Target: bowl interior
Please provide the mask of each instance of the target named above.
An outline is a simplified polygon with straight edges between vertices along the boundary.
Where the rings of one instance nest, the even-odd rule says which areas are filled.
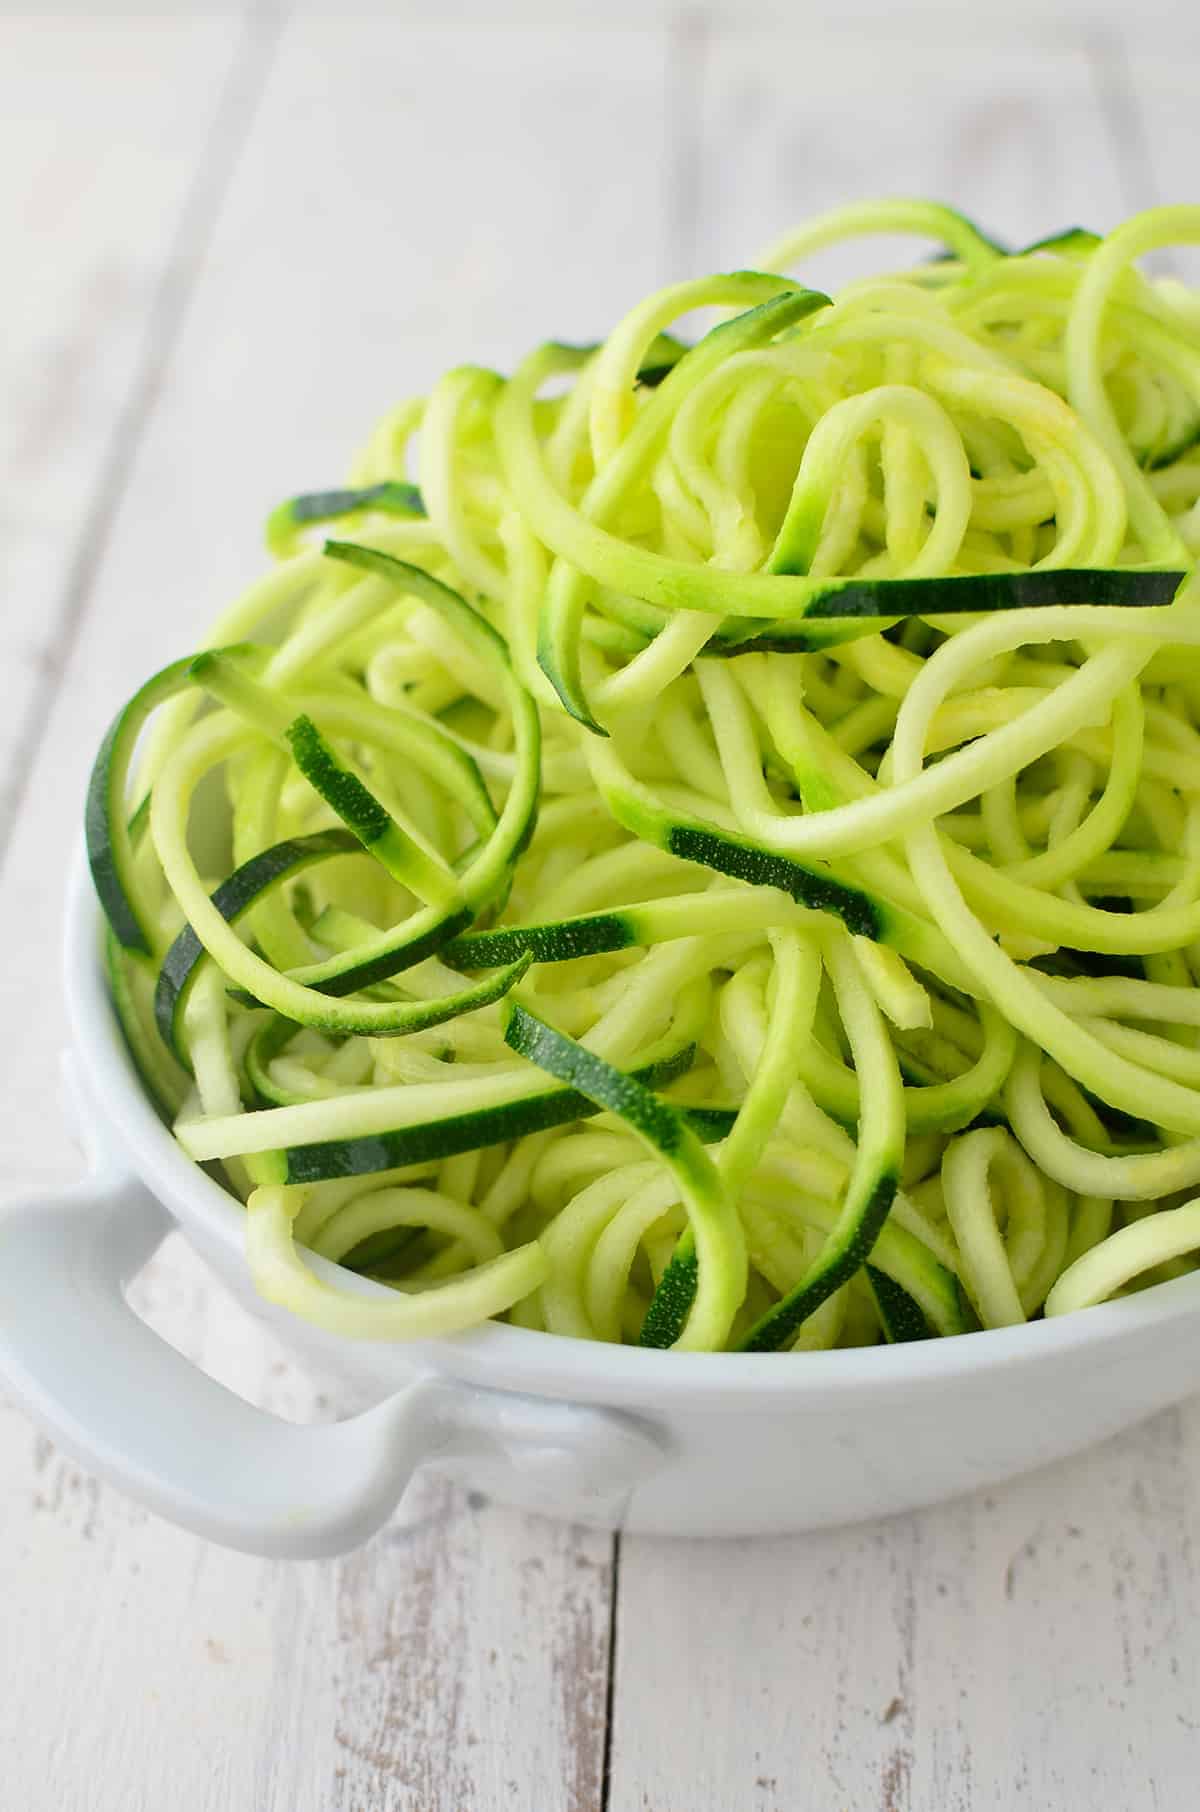
[[[649,1402],[699,1396],[732,1405],[749,1397],[890,1391],[1017,1366],[1044,1365],[1114,1342],[1143,1338],[1148,1331],[1183,1316],[1200,1315],[1200,1272],[1068,1316],[1018,1326],[908,1344],[799,1354],[683,1353],[618,1346],[548,1334],[492,1322],[467,1333],[397,1349],[404,1365],[430,1365],[470,1380],[589,1401],[608,1401],[616,1394]],[[143,1093],[108,995],[101,954],[102,922],[82,847],[73,868],[66,917],[65,984],[73,1041],[85,1088],[113,1148],[210,1255],[219,1249],[227,1275],[244,1277],[241,1205],[183,1153]],[[311,1262],[340,1286],[372,1295],[384,1287],[314,1256]]]

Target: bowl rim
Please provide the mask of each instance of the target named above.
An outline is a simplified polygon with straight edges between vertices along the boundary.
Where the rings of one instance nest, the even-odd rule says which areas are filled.
[[[1053,1319],[919,1342],[800,1353],[693,1353],[618,1345],[489,1322],[463,1333],[411,1343],[389,1342],[406,1362],[453,1372],[474,1382],[600,1398],[616,1390],[656,1397],[703,1396],[731,1391],[742,1397],[875,1393],[1042,1364],[1138,1338],[1181,1318],[1200,1314],[1199,1271],[1135,1294]],[[194,1218],[245,1268],[240,1203],[186,1156],[145,1096],[110,998],[102,955],[103,921],[81,840],[70,874],[66,904],[63,971],[69,1026],[88,1089],[131,1169],[184,1228]],[[312,1254],[305,1255],[319,1272],[364,1294],[383,1293],[385,1288]],[[296,1318],[299,1337],[319,1332],[345,1350],[360,1344]]]

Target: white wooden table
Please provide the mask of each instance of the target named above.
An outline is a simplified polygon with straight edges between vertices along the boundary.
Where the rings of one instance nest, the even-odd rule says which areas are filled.
[[[506,7],[502,24],[480,4],[380,10],[355,22],[322,11],[44,17],[0,11],[0,238],[5,256],[0,374],[0,837],[4,839],[2,1172],[8,1187],[67,1178],[79,1168],[56,1101],[56,1057],[65,1035],[55,967],[61,882],[91,748],[130,682],[180,650],[257,563],[261,520],[279,496],[336,480],[373,416],[453,361],[506,362],[537,337],[588,338],[657,281],[750,260],[759,244],[805,211],[877,190],[941,193],[1004,233],[1024,234],[1195,196],[1200,27],[1168,0],[1135,9],[1007,7],[1003,23],[947,5],[925,17],[775,8]],[[1081,1459],[992,1494],[886,1524],[802,1539],[700,1546],[572,1532],[420,1481],[394,1528],[344,1563],[283,1567],[220,1552],[148,1517],[66,1464],[14,1408],[0,1412],[0,1805],[12,1812],[954,1812],[1191,1812],[1200,1801],[1200,1402]],[[183,1251],[166,1249],[142,1287],[148,1314],[174,1341],[243,1393],[299,1418],[328,1408]]]

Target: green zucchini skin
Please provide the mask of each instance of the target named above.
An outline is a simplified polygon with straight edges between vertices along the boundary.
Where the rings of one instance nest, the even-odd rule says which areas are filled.
[[[617,911],[607,911],[559,922],[470,933],[453,939],[439,952],[442,961],[453,967],[472,969],[511,961],[528,951],[536,962],[560,962],[591,955],[606,954],[636,946],[639,941],[635,916]]]
[[[897,1279],[868,1261],[864,1267],[889,1343],[907,1342],[963,1330],[970,1322],[963,1319],[963,1298],[955,1280],[926,1254],[923,1268],[934,1275],[946,1295],[946,1286],[953,1289],[955,1301],[943,1318],[946,1324],[940,1329],[932,1327],[921,1307]],[[688,1228],[679,1240],[649,1305],[639,1337],[639,1346],[662,1349],[675,1345],[694,1300],[698,1274],[694,1241]],[[724,1137],[734,1116],[728,1115],[728,1123],[721,1129],[711,1125],[707,1133],[714,1138]],[[906,1239],[900,1243],[902,1255],[906,1246],[910,1267],[916,1242]],[[820,1304],[816,1302],[803,1311],[802,1319]],[[701,1129],[694,1114],[689,1117],[697,1131]],[[778,1344],[783,1344],[786,1336],[781,1332]]]
[[[500,672],[510,696],[522,769],[513,788],[520,791],[521,807],[509,823],[507,809],[487,843],[487,860],[471,883],[463,876],[463,902],[442,908],[428,907],[373,941],[361,952],[347,950],[295,972],[293,980],[337,998],[391,978],[442,949],[507,894],[517,860],[534,832],[540,788],[540,723],[534,701],[515,678],[506,644],[486,619],[454,591],[424,571],[381,551],[352,542],[326,541],[325,555],[391,581],[400,590],[409,590],[439,611]]]
[[[136,746],[144,725],[159,708],[203,681],[199,677],[208,663],[225,661],[256,652],[249,644],[238,644],[175,660],[148,679],[118,712],[102,741],[91,771],[85,801],[85,844],[94,887],[109,925],[123,948],[145,954],[153,953],[159,940],[150,914],[141,909],[131,864],[136,844],[148,824],[148,799],[143,800],[130,818],[127,814],[126,788]]]
[[[335,828],[278,843],[252,857],[223,882],[212,896],[214,907],[232,924],[266,893],[316,863],[339,856],[361,852],[361,845],[351,831]],[[189,924],[179,933],[162,961],[155,992],[155,1017],[163,1042],[178,1055],[183,1056],[183,1013],[207,952]],[[394,1027],[385,1023],[360,1024],[355,1021],[352,1003],[337,1008],[331,998],[328,1016],[315,1015],[309,1023],[331,1032],[367,1031],[379,1035],[416,1029],[418,1025],[439,1023],[448,1016],[449,1002],[397,1002]],[[523,975],[532,959],[526,954],[454,999],[453,1012],[466,1011],[501,998]]]
[[[637,947],[648,947],[671,938],[744,930],[755,903],[739,889],[729,893],[703,893],[605,909],[539,924],[506,926],[458,937],[442,951],[442,959],[452,966],[468,969],[509,961],[528,950],[537,962],[560,962]]]
[[[731,319],[721,322],[681,355],[664,377],[642,418],[638,432],[649,441],[669,420],[675,399],[730,357],[764,343],[811,314],[830,305],[828,295],[798,286],[786,286]],[[593,716],[586,697],[570,613],[550,604],[543,610],[538,639],[538,660],[566,712],[598,736],[608,734]],[[763,290],[785,282],[768,274],[744,272],[730,274],[747,295],[761,297]],[[689,606],[690,596],[682,594],[672,599],[654,601]],[[683,594],[688,593],[694,575],[684,573]],[[637,586],[616,588],[638,593]],[[711,569],[696,567],[697,574]]]
[[[367,508],[373,508],[410,516],[422,516],[426,513],[419,488],[412,484],[385,480],[377,485],[360,489],[338,489],[301,495],[294,498],[285,506],[294,522],[325,521]]]
[[[277,1014],[272,1014],[263,1021],[249,1041],[242,1061],[243,1081],[243,1095],[248,1104],[260,1107],[288,1105],[294,1104],[299,1098],[275,1086],[270,1079],[268,1066],[296,1033],[297,1028],[294,1023]]]
[[[672,854],[741,880],[776,887],[790,894],[799,904],[834,915],[853,933],[880,940],[884,929],[884,909],[869,894],[820,871],[726,833],[679,821],[670,828],[664,847]]]
[[[684,356],[692,350],[690,345],[670,333],[660,333],[647,350],[646,358],[637,373],[636,381],[639,386],[646,388],[656,388],[662,383]]]
[[[170,664],[145,683],[119,711],[104,736],[91,771],[85,802],[85,838],[87,855],[95,889],[108,922],[121,947],[148,955],[154,948],[154,935],[137,904],[137,889],[129,865],[133,845],[126,823],[126,787],[130,762],[141,729],[156,709],[191,686],[192,656]]]
[[[335,1000],[390,980],[431,956],[443,956],[446,946],[474,923],[474,914],[468,906],[438,914],[425,912],[419,916],[428,923],[417,933],[400,926],[381,949],[373,948],[371,957],[354,959],[352,951],[293,972],[291,977]],[[257,1005],[254,996],[239,988],[231,988],[231,996],[243,1004]]]
[[[952,217],[962,223],[987,251],[997,258],[1008,255],[1008,249],[1003,241],[986,231],[970,216],[958,209],[946,205],[944,212],[947,216]]]
[[[290,1184],[308,1183],[367,1174],[456,1155],[557,1127],[598,1111],[572,1091],[558,1090],[478,1113],[466,1112],[427,1124],[355,1139],[326,1141],[285,1149],[286,1166],[285,1181]]]
[[[213,893],[213,905],[231,925],[272,889],[315,864],[339,856],[361,852],[362,844],[349,830],[334,828],[300,838],[286,839],[255,855],[233,872]],[[160,966],[155,993],[155,1019],[164,1044],[177,1055],[182,1052],[182,1017],[191,988],[208,953],[190,925],[185,925],[169,948]]]
[[[1170,605],[1186,575],[1180,570],[1141,568],[1063,568],[1007,573],[962,574],[936,578],[845,579],[831,582],[815,592],[802,618],[777,622],[731,643],[719,630],[706,652],[786,651],[807,648],[805,625],[824,620],[869,620],[877,626],[892,618],[943,616],[1079,604],[1148,608]],[[780,575],[796,569],[780,566]]]
[[[287,737],[298,769],[353,834],[365,849],[370,850],[386,836],[393,822],[383,806],[355,775],[338,761],[310,718],[301,714],[288,728]]]
[[[378,798],[353,770],[343,764],[311,719],[301,714],[288,726],[285,734],[298,770],[364,847],[395,879],[419,892],[432,885],[434,892],[424,896],[445,913],[459,909],[456,883],[394,820]]]
[[[690,1228],[682,1234],[654,1292],[639,1334],[639,1345],[645,1348],[664,1349],[674,1346],[683,1330],[696,1295],[699,1272],[694,1240]]]
[[[881,1169],[869,1185],[849,1236],[827,1255],[818,1273],[786,1295],[755,1323],[743,1338],[740,1350],[755,1352],[775,1351],[790,1342],[807,1318],[838,1288],[855,1275],[868,1259],[892,1207],[898,1187],[898,1176],[894,1170]]]
[[[677,1344],[707,1350],[724,1347],[747,1284],[748,1262],[744,1232],[734,1199],[720,1173],[682,1114],[628,1073],[624,1072],[515,1003],[509,1002],[504,1038],[512,1049],[585,1096],[599,1108],[615,1114],[664,1166],[685,1210],[695,1242],[698,1264],[694,1298]]]
[[[1151,455],[1144,459],[1145,468],[1150,471],[1157,471],[1173,463],[1200,445],[1200,422],[1188,428],[1168,444],[1160,447]]]
[[[645,357],[636,374],[635,384],[647,388],[658,388],[682,357],[693,349],[690,345],[669,332],[662,332],[657,335],[646,350]],[[577,366],[585,363],[602,349],[603,342],[597,341],[579,343],[557,340],[550,343]]]
[[[356,489],[336,488],[297,495],[280,504],[268,517],[265,535],[268,551],[283,559],[295,551],[298,532],[307,526],[374,511],[402,518],[422,518],[427,514],[419,488],[406,482],[385,481],[375,485]]]
[[[327,963],[296,971],[294,978],[333,998],[339,998],[388,980],[434,955],[441,956],[446,946],[474,922],[475,915],[470,907],[464,906],[439,914],[422,914],[417,916],[432,921],[419,931],[399,927],[394,936],[368,957],[354,958],[353,952],[343,953]]]
[[[1015,258],[1027,256],[1037,252],[1086,253],[1095,249],[1101,242],[1100,236],[1081,226],[1071,226],[1058,230],[1018,248],[1013,247],[993,235],[987,233],[967,216],[954,209],[946,210],[969,227],[983,245],[998,257]],[[958,254],[948,248],[932,255],[926,262],[937,263],[957,261]]]
[[[847,930],[893,948],[907,959],[932,971],[966,992],[973,992],[970,976],[945,940],[929,936],[929,927],[917,914],[839,875],[833,867],[805,864],[746,837],[667,808],[642,789],[610,773],[596,781],[610,811],[618,823],[650,845],[736,879],[778,888],[804,907],[825,912],[841,920]]]
[[[197,657],[190,668],[193,679],[270,741],[289,752],[296,767],[312,788],[389,874],[443,911],[458,902],[458,889],[449,870],[402,829],[360,776],[344,764],[307,712],[293,713],[293,703],[219,652],[206,652]]]
[[[706,1143],[718,1142],[728,1136],[737,1117],[738,1110],[730,1107],[710,1106],[692,1106],[674,1101],[672,1104],[699,1138]]]
[[[655,1145],[662,1154],[671,1155],[682,1146],[685,1128],[680,1115],[635,1077],[614,1067],[516,1004],[510,1008],[504,1039],[514,1051],[575,1089],[600,1110],[616,1113]]]
[[[951,1335],[971,1330],[979,1325],[960,1284],[914,1237],[895,1225],[882,1227],[880,1259],[886,1258],[889,1271],[869,1262],[864,1264],[888,1342],[897,1342]],[[650,1303],[638,1341],[644,1347],[667,1348],[675,1343],[690,1311],[698,1276],[691,1230],[684,1230]],[[899,1277],[914,1290],[923,1288],[931,1305],[931,1320]],[[712,1138],[724,1137],[728,1127],[710,1130]],[[806,1316],[820,1303],[813,1303],[803,1311]],[[781,1331],[778,1344],[784,1344],[788,1336]],[[767,1345],[749,1350],[773,1350]],[[692,1124],[700,1130],[694,1114]]]
[[[466,1112],[374,1135],[343,1140],[330,1140],[287,1148],[281,1153],[285,1183],[310,1183],[365,1174],[448,1157],[502,1143],[594,1116],[603,1109],[573,1087],[538,1090],[519,1100],[474,1112]],[[694,1061],[695,1047],[689,1045],[673,1055],[632,1073],[632,1079],[646,1090],[665,1087],[688,1071]]]
[[[142,1012],[137,997],[140,985],[147,1009],[152,1007],[154,979],[153,961],[148,956],[123,946],[112,927],[107,927],[105,939],[105,962],[113,1005],[135,1067],[163,1122],[170,1126],[182,1107],[192,1080],[158,1038],[149,1011]]]
[[[883,1271],[868,1263],[865,1268],[867,1277],[889,1344],[904,1343],[932,1338],[934,1334],[919,1306],[905,1290]]]
[[[799,905],[826,912],[840,919],[852,933],[885,942],[890,909],[866,891],[823,870],[784,856],[744,837],[646,801],[617,784],[601,786],[609,808],[620,823],[643,840],[680,858],[744,882],[774,887],[790,895]]]
[[[1011,256],[1026,256],[1040,252],[1051,252],[1063,254],[1088,254],[1101,245],[1101,237],[1093,231],[1076,225],[1064,228],[1029,243]]]

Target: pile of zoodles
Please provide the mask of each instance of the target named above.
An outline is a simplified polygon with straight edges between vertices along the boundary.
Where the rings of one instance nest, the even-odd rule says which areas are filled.
[[[893,201],[844,209],[789,234],[756,270],[677,284],[639,303],[598,347],[545,343],[508,376],[464,366],[382,420],[341,489],[295,497],[269,518],[272,570],[223,616],[205,649],[152,677],[121,713],[99,752],[86,813],[114,998],[137,1067],[183,1149],[245,1201],[248,1265],[264,1296],[352,1337],[427,1338],[496,1317],[551,1334],[697,1350],[803,1350],[946,1335],[1060,1314],[1181,1273],[1200,1253],[1200,730],[1200,294],[1136,262],[1160,245],[1200,241],[1200,206],[1155,209],[1101,239],[1079,229],[1012,253],[945,207]],[[837,238],[876,231],[932,240],[906,269],[823,295],[802,284],[809,255]]]

